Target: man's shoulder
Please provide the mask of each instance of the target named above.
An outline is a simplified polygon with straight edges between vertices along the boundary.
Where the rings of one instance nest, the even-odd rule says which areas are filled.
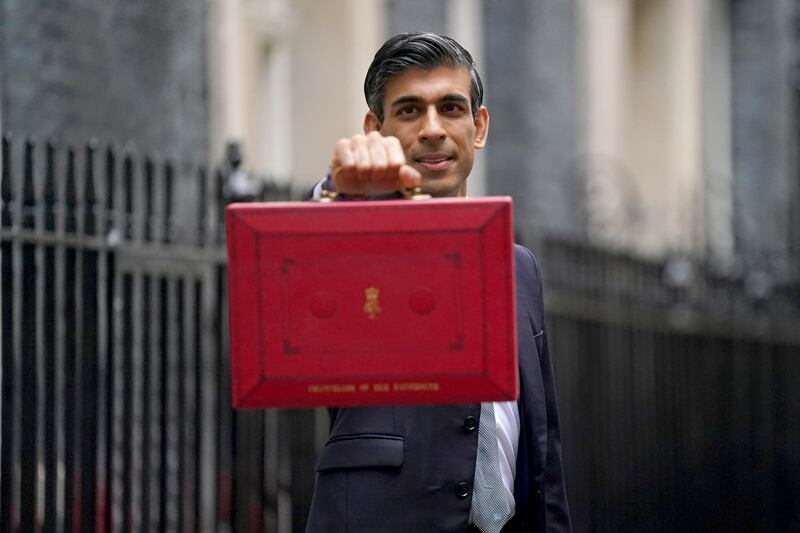
[[[517,312],[528,316],[536,323],[537,331],[542,329],[544,308],[541,277],[539,267],[534,255],[529,249],[521,245],[514,244],[515,262],[516,294]]]
[[[527,247],[515,243],[514,246],[517,279],[528,282],[539,283],[540,277],[540,273],[538,264],[534,255]]]

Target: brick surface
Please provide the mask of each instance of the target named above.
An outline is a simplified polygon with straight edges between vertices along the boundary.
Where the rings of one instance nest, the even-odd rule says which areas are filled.
[[[581,228],[580,214],[575,206],[579,191],[573,169],[575,155],[580,152],[577,107],[576,21],[574,2],[530,2],[526,0],[509,0],[502,2],[484,2],[484,67],[486,79],[486,102],[492,118],[489,138],[487,187],[490,194],[511,194],[515,199],[515,226],[527,240],[548,230],[563,234],[577,234]]]
[[[0,5],[0,96],[2,100],[3,128],[17,133],[78,143],[90,137],[122,143],[134,142],[141,152],[154,152],[180,160],[204,160],[207,150],[206,2],[180,0],[1,0]]]
[[[792,112],[793,98],[783,98],[784,89],[791,86],[794,68],[792,62],[797,56],[791,53],[791,13],[796,7],[788,3],[774,2],[764,3],[740,0],[732,3],[731,14],[733,154],[734,185],[734,222],[737,252],[747,265],[763,264],[766,259],[780,263],[788,255],[792,237],[792,214],[797,211],[798,196],[792,198],[793,184],[797,183],[798,163],[796,148],[798,141],[797,115]],[[790,127],[784,126],[790,120]]]
[[[424,31],[439,33],[446,33],[448,0],[388,0],[386,6],[386,21],[387,37],[403,32]]]

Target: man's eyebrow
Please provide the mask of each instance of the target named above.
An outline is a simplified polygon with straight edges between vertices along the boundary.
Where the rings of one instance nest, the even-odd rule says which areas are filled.
[[[468,99],[464,96],[460,94],[456,93],[450,93],[443,96],[439,101],[456,102],[460,102],[467,103]]]
[[[399,97],[392,102],[391,105],[393,107],[404,104],[409,103],[414,103],[414,104],[422,102],[422,98],[418,96],[406,95],[408,96],[403,96]]]
[[[418,104],[423,102],[423,98],[418,96],[408,95],[399,97],[391,103],[391,107],[395,107],[404,104],[412,103],[413,104]],[[470,100],[463,95],[456,93],[448,93],[439,99],[440,102],[461,102],[466,103]]]

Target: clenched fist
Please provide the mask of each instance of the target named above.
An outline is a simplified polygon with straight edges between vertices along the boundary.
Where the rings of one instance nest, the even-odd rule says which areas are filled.
[[[416,169],[406,163],[406,157],[400,142],[396,137],[382,135],[375,130],[365,135],[359,134],[349,138],[342,138],[336,142],[332,164],[334,186],[337,192],[353,195],[385,194],[405,188],[412,189],[421,185],[421,175]]]

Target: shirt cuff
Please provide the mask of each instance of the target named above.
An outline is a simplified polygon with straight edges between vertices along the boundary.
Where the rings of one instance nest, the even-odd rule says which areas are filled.
[[[313,200],[317,200],[321,199],[322,195],[322,193],[323,185],[326,179],[322,179],[316,184],[312,190],[311,199]]]

